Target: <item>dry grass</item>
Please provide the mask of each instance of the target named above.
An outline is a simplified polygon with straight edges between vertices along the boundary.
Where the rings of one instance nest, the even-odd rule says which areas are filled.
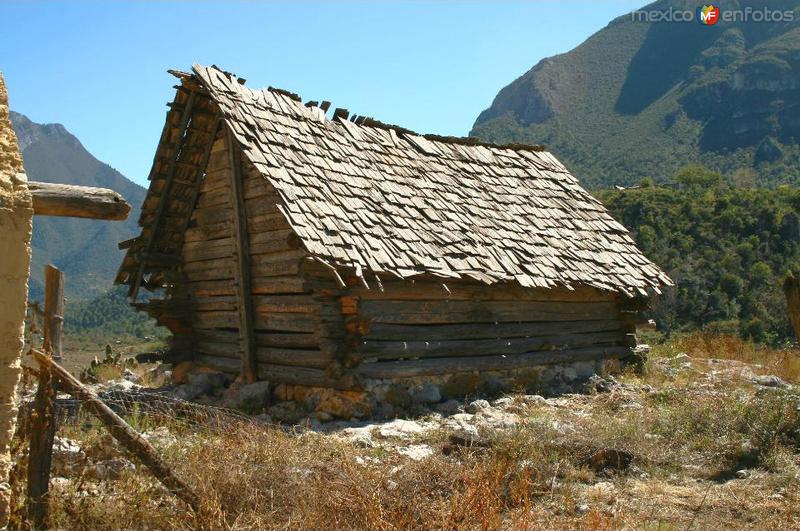
[[[312,433],[287,433],[277,428],[237,422],[218,429],[199,430],[175,423],[169,427],[179,438],[162,453],[197,491],[204,503],[195,515],[141,471],[125,472],[120,479],[99,485],[77,480],[53,485],[52,526],[67,529],[257,529],[274,528],[419,529],[424,528],[479,529],[618,529],[799,528],[800,516],[797,506],[800,483],[800,394],[792,390],[760,390],[741,380],[715,376],[705,369],[685,369],[678,378],[664,378],[654,360],[645,376],[626,375],[627,389],[603,395],[569,397],[560,404],[524,408],[518,427],[491,433],[485,448],[448,447],[446,434],[432,433],[424,438],[437,452],[422,461],[414,461],[386,448],[363,448],[341,438]],[[745,344],[720,340],[723,347],[699,336],[665,347],[694,356],[741,360],[762,350]],[[98,433],[81,421],[65,428],[65,434],[89,444]],[[741,480],[734,473],[743,468],[751,472]],[[136,419],[137,426],[148,429],[147,419]],[[782,373],[771,371],[795,382],[790,372]],[[740,349],[724,357],[727,348]]]
[[[702,332],[693,333],[679,336],[669,342],[656,348],[656,355],[671,357],[681,352],[687,353],[694,358],[721,359],[738,361],[754,365],[753,370],[759,374],[774,374],[788,381],[800,381],[800,348],[776,348],[747,341],[733,335],[721,335]]]

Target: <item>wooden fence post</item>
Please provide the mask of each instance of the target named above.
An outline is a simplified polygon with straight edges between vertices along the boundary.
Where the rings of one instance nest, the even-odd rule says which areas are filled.
[[[56,392],[55,382],[49,367],[40,364],[38,387],[31,415],[31,430],[28,469],[27,502],[27,513],[32,530],[47,529],[48,495],[52,456],[52,447],[56,429],[55,408],[54,404]],[[47,356],[60,359],[62,354],[62,344],[64,301],[63,273],[53,266],[48,264],[45,270],[44,349]]]
[[[64,294],[64,274],[58,268],[48,264],[45,268],[45,309],[43,350],[52,356],[53,360],[60,361],[63,355],[63,346],[62,341],[63,335],[64,307],[65,303]]]

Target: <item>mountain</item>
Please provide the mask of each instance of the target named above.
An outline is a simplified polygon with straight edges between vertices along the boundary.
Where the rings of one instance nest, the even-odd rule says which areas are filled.
[[[470,135],[494,142],[526,142],[546,144],[591,188],[635,184],[647,176],[663,183],[682,166],[693,162],[721,172],[730,182],[770,186],[800,183],[800,4],[797,0],[728,1],[721,5],[722,17],[711,26],[696,22],[653,22],[653,13],[662,18],[678,12],[695,14],[699,1],[661,0],[643,7],[639,12],[617,18],[572,51],[543,60],[499,92],[490,107],[478,116]],[[765,16],[781,22],[763,22]]]
[[[49,262],[63,270],[66,277],[65,289],[68,299],[75,301],[92,299],[108,291],[123,255],[117,248],[118,242],[132,237],[140,233],[137,224],[141,206],[146,193],[145,189],[129,180],[120,173],[91,155],[76,137],[59,124],[39,124],[18,113],[11,112],[11,121],[17,135],[28,180],[109,188],[118,192],[133,206],[128,219],[121,222],[38,216],[33,219],[32,256],[30,287],[31,299],[43,299],[43,268]]]

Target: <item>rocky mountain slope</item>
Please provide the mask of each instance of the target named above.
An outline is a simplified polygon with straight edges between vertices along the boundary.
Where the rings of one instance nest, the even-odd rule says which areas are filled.
[[[23,156],[25,169],[30,180],[110,188],[122,194],[132,206],[131,214],[125,222],[118,222],[38,216],[34,219],[30,292],[34,300],[43,298],[43,267],[50,262],[65,271],[67,297],[73,301],[90,299],[108,291],[122,257],[122,252],[117,249],[117,243],[139,233],[137,223],[142,202],[146,193],[145,189],[129,180],[113,168],[98,160],[84,148],[80,141],[60,124],[40,124],[33,122],[23,115],[12,112],[11,118]]]
[[[471,135],[498,142],[530,142],[547,144],[589,187],[632,184],[647,176],[665,182],[680,166],[696,162],[724,173],[731,180],[760,185],[800,182],[800,14],[800,2],[785,0],[732,1],[720,6],[723,11],[752,9],[749,22],[721,20],[712,26],[691,22],[649,22],[627,15],[615,19],[576,48],[564,54],[544,59],[499,92],[491,106],[476,119]],[[689,10],[693,14],[699,3],[685,0],[660,0],[642,8],[647,11]],[[752,12],[781,12],[781,22],[756,22]]]

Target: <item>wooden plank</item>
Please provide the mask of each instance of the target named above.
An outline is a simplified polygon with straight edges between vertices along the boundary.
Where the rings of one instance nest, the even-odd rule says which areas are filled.
[[[202,161],[196,171],[193,184],[190,198],[188,204],[191,209],[195,208],[197,204],[201,186],[214,142],[219,130],[221,123],[221,117],[217,114],[214,119],[213,124],[210,130],[210,139],[207,141],[205,150],[202,157]],[[179,234],[183,236],[191,221],[191,215],[188,215],[180,226]]]
[[[352,389],[356,387],[356,383],[347,379],[335,379],[328,377],[324,370],[311,368],[282,366],[278,365],[259,363],[257,367],[259,379],[280,383],[285,383],[319,387],[329,387],[337,389]],[[199,354],[195,358],[196,363],[229,373],[235,374],[240,371],[240,363],[236,360]]]
[[[521,338],[483,339],[439,341],[420,341],[411,339],[407,341],[364,341],[357,350],[365,357],[380,359],[421,358],[459,356],[514,355],[544,350],[559,350],[613,343],[622,344],[624,337],[621,331],[580,334],[555,335]]]
[[[435,323],[504,322],[538,322],[594,320],[605,319],[610,315],[616,315],[616,305],[610,302],[568,303],[529,301],[380,301],[362,300],[359,306],[361,315],[375,322],[386,323],[431,324]]]
[[[294,294],[309,293],[303,278],[296,276],[276,276],[272,277],[258,277],[252,279],[252,288],[251,292],[254,294]],[[201,280],[188,278],[187,286],[191,293],[197,296],[212,296],[235,295],[235,287],[232,280]]]
[[[616,331],[621,329],[617,319],[604,319],[606,320],[511,323],[472,323],[462,324],[414,325],[374,323],[368,326],[368,330],[364,337],[371,340],[402,340],[439,341],[465,339],[485,339],[531,337],[554,334],[575,334],[593,332]]]
[[[41,216],[52,216],[82,218],[106,220],[126,220],[130,212],[131,207],[120,194],[110,189],[52,183],[29,181],[28,186],[32,196],[34,214]]]
[[[365,378],[387,378],[392,379],[457,373],[462,372],[521,369],[544,365],[598,360],[624,357],[632,353],[629,347],[595,347],[558,351],[546,351],[510,356],[490,356],[458,357],[364,363],[358,367],[358,373]]]
[[[247,382],[255,382],[258,377],[256,365],[256,348],[253,327],[253,306],[251,296],[251,258],[249,250],[249,242],[246,217],[247,213],[244,202],[240,153],[232,132],[229,128],[227,134],[227,146],[231,168],[231,199],[234,209],[233,215],[234,239],[237,261],[234,269],[236,282],[239,313],[239,329],[242,353],[241,377]]]
[[[313,350],[318,349],[320,341],[318,333],[297,333],[283,332],[285,333],[271,332],[267,333],[255,332],[256,345],[260,347],[277,347],[290,348],[309,349]],[[238,344],[238,332],[223,330],[195,329],[195,334],[199,341],[207,341],[217,343],[223,343]]]
[[[506,301],[606,302],[614,300],[614,294],[591,288],[577,288],[572,291],[565,288],[559,289],[524,288],[513,284],[496,284],[489,286],[475,283],[422,281],[382,280],[383,290],[371,286],[372,289],[367,289],[348,278],[349,283],[353,283],[353,294],[365,299],[392,300],[465,300]]]
[[[232,222],[228,221],[201,227],[197,226],[188,228],[185,234],[184,239],[185,242],[207,241],[229,237],[232,233],[233,227]]]
[[[332,357],[328,354],[319,350],[266,347],[257,347],[255,352],[257,363],[268,363],[280,365],[307,367],[324,369],[333,361]],[[193,347],[194,351],[213,356],[217,356],[235,359],[240,359],[240,353],[237,345],[229,343],[220,343],[205,341],[196,341]]]
[[[192,221],[199,227],[207,227],[226,222],[233,222],[234,226],[236,222],[235,217],[236,207],[234,202],[233,212],[228,209],[223,209],[213,206],[212,207],[196,208],[192,214]]]

